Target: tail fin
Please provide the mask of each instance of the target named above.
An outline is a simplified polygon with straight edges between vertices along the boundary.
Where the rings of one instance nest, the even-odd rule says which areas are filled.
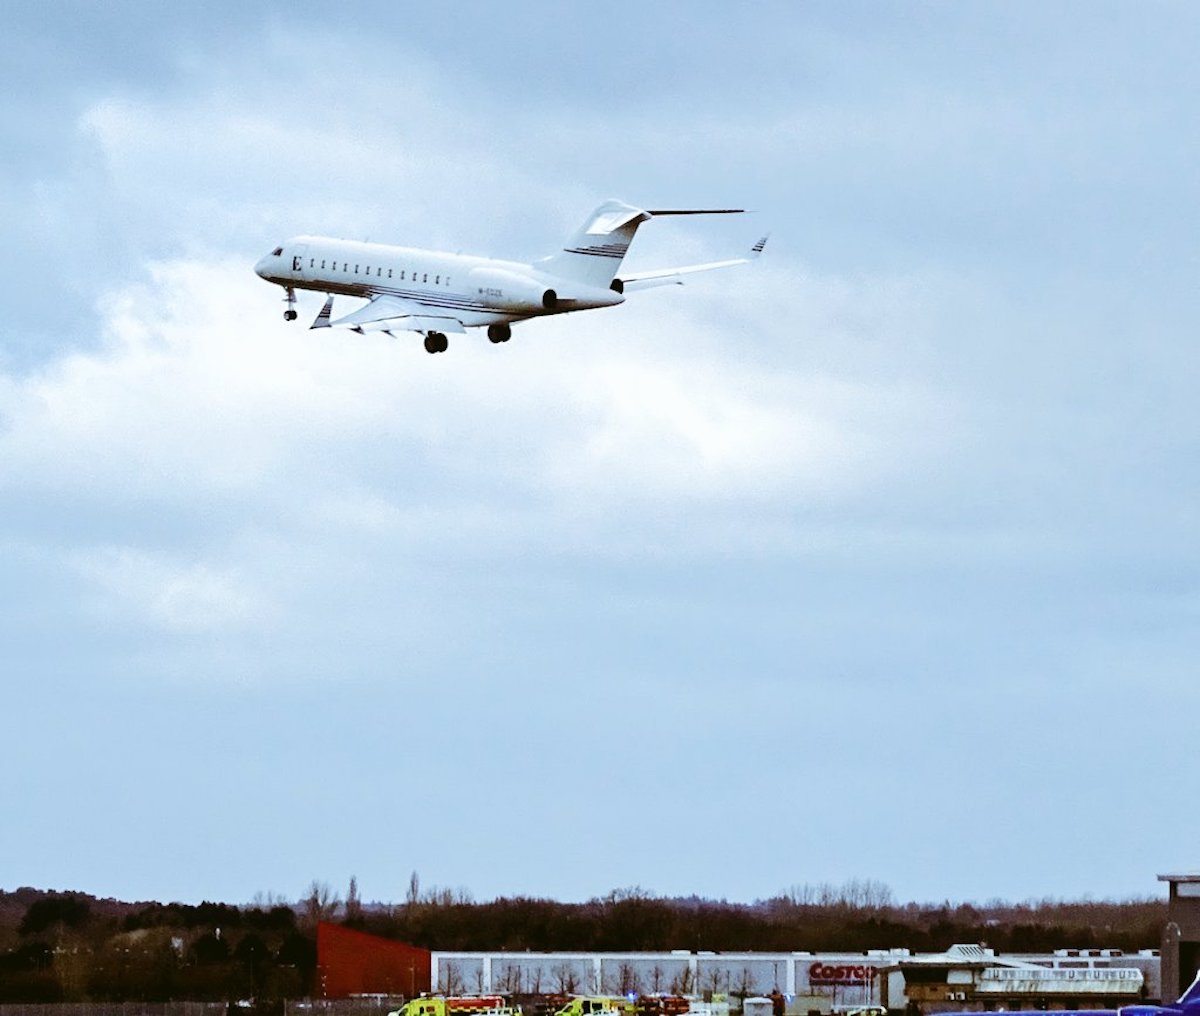
[[[596,209],[576,234],[568,240],[562,251],[536,263],[536,267],[550,274],[600,288],[609,288],[618,271],[639,225],[652,217],[690,215],[741,214],[744,209],[673,209],[643,210],[611,198]],[[765,237],[755,248],[754,254],[760,253]]]
[[[565,244],[561,252],[542,259],[536,266],[547,273],[600,288],[607,288],[617,273],[639,225],[651,217],[649,213],[616,200],[609,200],[598,207],[581,227]]]

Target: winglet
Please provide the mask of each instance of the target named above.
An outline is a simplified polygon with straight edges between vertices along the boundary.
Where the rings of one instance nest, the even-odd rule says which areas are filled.
[[[333,295],[329,295],[324,305],[312,324],[309,330],[330,327],[330,322],[334,298]]]

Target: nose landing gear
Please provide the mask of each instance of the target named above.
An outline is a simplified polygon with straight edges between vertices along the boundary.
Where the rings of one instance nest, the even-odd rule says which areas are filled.
[[[296,299],[295,291],[293,287],[287,287],[285,301],[287,308],[284,313],[284,320],[290,322],[296,320],[298,315],[295,309]]]
[[[446,335],[437,331],[432,331],[426,334],[424,341],[424,346],[427,352],[432,354],[436,353],[445,352],[448,348],[448,339]]]

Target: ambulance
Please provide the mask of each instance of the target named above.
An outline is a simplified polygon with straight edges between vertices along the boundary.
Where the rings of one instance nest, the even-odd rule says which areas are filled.
[[[521,1008],[509,1006],[502,996],[431,996],[413,998],[401,1008],[388,1013],[387,1016],[521,1016]]]

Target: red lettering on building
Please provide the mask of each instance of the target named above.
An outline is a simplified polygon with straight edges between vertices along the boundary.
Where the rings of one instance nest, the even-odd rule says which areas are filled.
[[[828,965],[817,961],[809,966],[809,984],[819,986],[852,985],[866,985],[877,976],[877,968],[869,965]]]

